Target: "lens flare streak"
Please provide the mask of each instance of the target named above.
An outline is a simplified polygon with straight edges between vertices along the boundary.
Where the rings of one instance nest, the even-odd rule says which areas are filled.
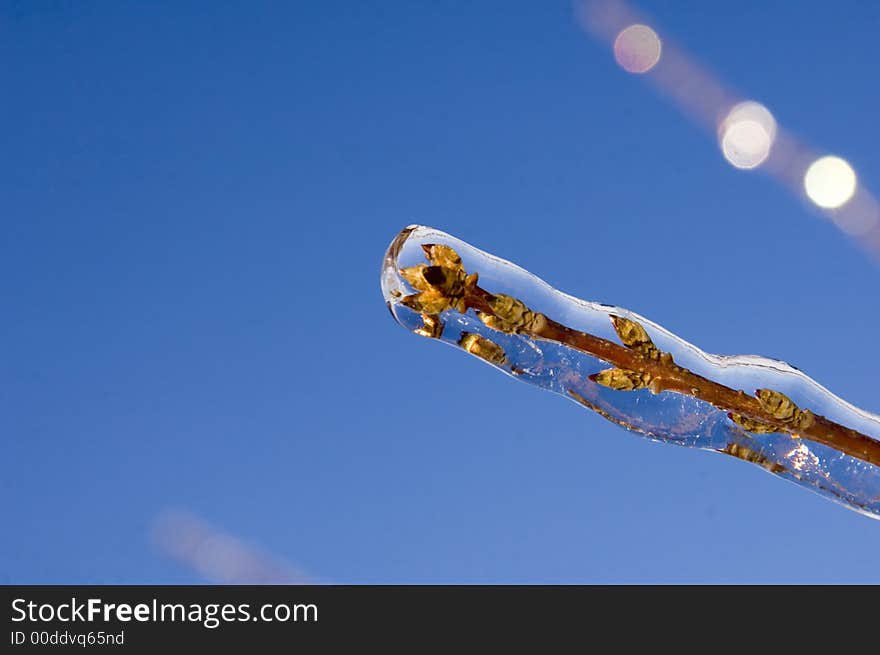
[[[579,0],[576,4],[577,16],[585,31],[610,45],[616,62],[625,71],[639,75],[672,101],[681,111],[703,127],[717,134],[719,148],[725,160],[739,170],[760,170],[774,177],[794,194],[822,213],[847,235],[858,240],[865,249],[880,261],[880,202],[859,180],[854,167],[843,158],[815,152],[790,133],[780,127],[769,109],[757,101],[743,98],[729,89],[693,57],[680,48],[652,22],[623,0]]]

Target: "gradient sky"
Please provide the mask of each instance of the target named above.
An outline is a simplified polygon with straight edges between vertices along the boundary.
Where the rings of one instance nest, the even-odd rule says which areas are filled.
[[[764,354],[789,360],[850,402],[878,412],[876,344],[880,267],[821,216],[762,173],[736,170],[724,161],[715,141],[641,80],[618,69],[608,48],[580,30],[568,1],[415,2],[3,2],[0,17],[3,146],[0,161],[2,340],[0,527],[0,583],[192,583],[206,580],[153,545],[151,525],[168,508],[180,508],[322,581],[357,583],[879,582],[880,525],[732,458],[647,442],[558,397],[518,383],[457,351],[409,335],[391,321],[378,289],[381,256],[398,229],[415,222],[431,225],[524,266],[570,294],[632,308],[711,352]],[[656,2],[639,5],[657,24],[734,88],[767,104],[784,125],[818,150],[845,155],[875,192],[880,189],[876,36],[880,27],[880,5],[866,2]]]

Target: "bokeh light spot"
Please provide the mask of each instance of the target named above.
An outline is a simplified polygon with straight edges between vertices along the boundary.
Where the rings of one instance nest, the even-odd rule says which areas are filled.
[[[738,104],[729,111],[719,126],[719,141],[725,159],[734,166],[741,169],[752,169],[763,163],[769,155],[776,136],[776,121],[768,109],[759,103],[752,101],[747,101]]]
[[[627,72],[639,74],[648,72],[657,64],[660,58],[662,48],[660,39],[654,30],[643,24],[634,24],[623,29],[616,37],[613,47],[616,61]]]
[[[810,200],[820,207],[827,209],[834,209],[842,206],[851,199],[856,189],[856,175],[849,163],[839,157],[833,156],[824,156],[813,162],[806,171],[804,178],[804,186],[806,193]]]

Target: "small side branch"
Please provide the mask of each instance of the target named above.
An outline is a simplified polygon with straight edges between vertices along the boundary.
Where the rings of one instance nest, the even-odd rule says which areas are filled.
[[[505,333],[522,334],[536,339],[558,343],[606,362],[614,367],[591,376],[592,381],[622,392],[648,388],[653,393],[672,392],[700,399],[728,413],[729,417],[747,431],[755,433],[780,432],[819,443],[876,466],[880,466],[880,441],[798,406],[781,392],[770,389],[760,389],[752,396],[699,375],[675,363],[671,354],[660,351],[640,324],[622,317],[612,316],[613,325],[622,343],[618,344],[598,336],[573,329],[529,308],[521,300],[502,294],[494,294],[478,286],[477,273],[467,274],[457,253],[449,246],[427,244],[424,248],[429,264],[403,269],[401,273],[417,292],[400,300],[403,304],[439,322],[438,314],[451,310],[463,313],[472,308],[487,327]],[[467,343],[470,350],[480,349],[481,357],[502,362],[503,352],[489,351],[490,345],[472,340]],[[427,335],[439,334],[437,324],[432,323]]]

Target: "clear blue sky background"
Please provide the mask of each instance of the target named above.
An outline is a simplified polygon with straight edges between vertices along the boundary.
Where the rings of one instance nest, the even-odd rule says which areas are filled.
[[[643,82],[616,67],[608,48],[581,32],[568,2],[3,2],[0,23],[2,149],[0,159],[0,292],[2,299],[2,476],[0,480],[0,583],[182,583],[202,581],[195,572],[163,556],[150,542],[150,526],[164,508],[181,507],[323,580],[358,583],[879,582],[880,525],[732,458],[649,443],[556,396],[519,384],[460,352],[409,335],[391,321],[378,289],[379,264],[386,244],[410,222],[430,224],[523,265],[567,292],[637,310],[711,352],[767,354],[789,360],[853,403],[878,412],[877,347],[865,349],[880,323],[879,268],[830,224],[762,173],[737,171],[724,162],[716,143]],[[657,2],[640,5],[664,29],[735,88],[767,104],[782,123],[814,146],[847,156],[869,187],[880,189],[877,58],[880,5],[866,2]],[[425,424],[426,399],[446,420]]]

